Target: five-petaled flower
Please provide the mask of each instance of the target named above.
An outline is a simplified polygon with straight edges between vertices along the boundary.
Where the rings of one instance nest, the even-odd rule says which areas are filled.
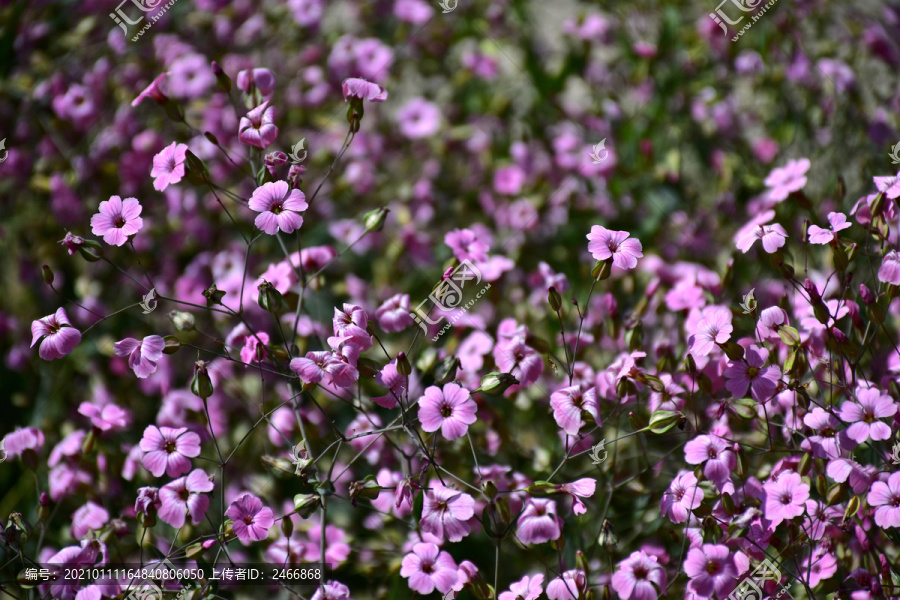
[[[590,233],[586,236],[589,241],[588,248],[595,260],[602,261],[612,258],[614,265],[621,269],[632,269],[636,267],[638,258],[643,257],[641,241],[628,237],[631,235],[625,231],[618,231],[610,230],[598,225],[594,225]]]
[[[72,351],[77,344],[81,341],[82,335],[80,331],[72,326],[69,320],[64,308],[60,307],[55,313],[34,321],[31,326],[32,336],[31,348],[40,340],[39,355],[43,360],[52,360],[64,357]]]
[[[263,149],[267,148],[277,138],[278,128],[274,123],[275,117],[275,108],[269,106],[269,101],[264,101],[262,104],[253,109],[241,118],[239,125],[239,142]]]
[[[104,241],[109,245],[122,246],[127,242],[129,237],[136,234],[143,226],[143,219],[139,216],[142,211],[142,206],[136,198],[127,198],[123,201],[119,196],[114,195],[107,201],[102,201],[99,206],[99,212],[91,217],[92,232],[96,235],[103,236]]]
[[[274,235],[280,231],[287,233],[292,233],[303,225],[303,216],[300,214],[308,208],[304,193],[298,189],[292,189],[285,181],[267,182],[256,189],[251,196],[248,205],[250,209],[260,213],[254,221],[257,228],[270,235]]]

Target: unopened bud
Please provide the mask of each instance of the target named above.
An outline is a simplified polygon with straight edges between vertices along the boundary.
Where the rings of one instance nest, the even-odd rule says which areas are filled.
[[[877,299],[874,293],[864,284],[860,284],[859,289],[861,298],[863,302],[866,306],[870,306],[876,303]]]
[[[520,384],[516,377],[509,373],[492,372],[487,374],[482,378],[480,388],[482,392],[491,395],[498,395],[503,394],[510,386]]]
[[[643,329],[642,322],[638,321],[635,326],[626,333],[626,340],[629,346],[629,350],[633,352],[641,349],[643,341]]]
[[[628,412],[628,418],[631,425],[634,431],[638,431],[644,429],[645,425],[640,417],[633,411]]]
[[[387,215],[390,211],[389,209],[382,207],[369,212],[365,215],[364,220],[366,231],[376,231],[374,232],[382,231],[386,220]]]
[[[84,438],[81,449],[83,455],[85,456],[89,455],[92,451],[95,443],[96,436],[93,429],[87,434],[88,435]]]
[[[692,375],[696,375],[696,364],[694,359],[691,354],[688,354],[686,360],[686,367],[688,372]]]
[[[822,301],[821,297],[816,286],[807,278],[804,282],[804,288],[808,295],[812,304],[820,304]]]
[[[721,347],[728,358],[734,361],[738,361],[744,358],[744,348],[738,344],[732,341],[729,341],[724,344]]]
[[[216,61],[212,61],[212,70],[215,76],[219,88],[227,94],[231,92],[232,84],[231,80],[229,77]]]
[[[608,259],[604,261],[597,261],[592,270],[592,277],[597,281],[602,281],[608,279],[611,274],[611,267],[612,259]]]
[[[208,372],[207,363],[201,360],[195,362],[194,374],[191,384],[191,391],[197,396],[205,400],[211,396],[214,390],[210,376]]]
[[[436,373],[436,385],[442,385],[454,381],[456,378],[458,369],[462,363],[456,356],[446,358],[439,366]]]
[[[294,495],[294,504],[296,512],[304,519],[308,519],[318,507],[320,502],[320,496],[317,494],[301,494]]]
[[[782,261],[781,260],[778,264],[779,270],[784,278],[789,279],[793,279],[795,272],[792,266],[787,264]]]
[[[284,302],[282,295],[272,284],[264,279],[258,286],[258,305],[268,312],[275,314],[283,308]]]
[[[561,296],[555,287],[551,286],[548,291],[548,301],[551,307],[554,312],[558,312],[561,308],[562,302]]]
[[[397,369],[400,374],[405,376],[409,376],[412,370],[411,365],[407,357],[404,352],[399,352],[397,356]]]
[[[174,310],[167,314],[174,325],[179,331],[186,332],[192,331],[195,326],[195,320],[193,315],[188,312]]]
[[[855,516],[859,510],[861,503],[859,496],[854,495],[849,501],[846,509],[844,514],[843,521],[845,522],[849,519]]]
[[[849,487],[845,482],[840,484],[835,484],[829,489],[826,497],[827,499],[827,506],[833,506],[840,503],[844,498]]]
[[[798,467],[798,471],[801,476],[806,476],[809,472],[812,466],[812,456],[808,453],[804,453],[799,463]]]
[[[282,518],[281,523],[281,529],[286,538],[290,538],[293,532],[293,523],[291,515],[287,515]]]
[[[85,240],[77,246],[77,249],[83,258],[89,262],[98,262],[103,256],[103,248],[99,243],[93,240]]]
[[[484,489],[485,493],[490,500],[495,500],[500,491],[492,481],[488,481],[483,484]]]
[[[886,202],[885,196],[883,192],[879,192],[874,200],[870,206],[870,213],[873,220],[881,215],[884,209]]]
[[[48,265],[42,265],[42,274],[44,282],[48,285],[52,285],[54,280],[54,273]]]
[[[179,339],[172,335],[164,336],[164,344],[163,353],[169,355],[176,353],[181,347],[181,343]]]
[[[526,488],[526,492],[535,497],[547,497],[556,494],[558,490],[557,485],[545,481],[537,481]]]

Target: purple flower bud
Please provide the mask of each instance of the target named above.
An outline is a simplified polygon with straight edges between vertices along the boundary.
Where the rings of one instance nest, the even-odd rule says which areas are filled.
[[[870,306],[876,303],[876,298],[873,292],[864,284],[860,284],[860,294],[865,305]]]
[[[804,288],[809,295],[810,299],[813,304],[819,304],[822,300],[820,295],[815,285],[807,278],[804,282]]]

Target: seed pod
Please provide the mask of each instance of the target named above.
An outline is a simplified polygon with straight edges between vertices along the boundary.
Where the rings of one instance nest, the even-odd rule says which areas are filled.
[[[42,265],[42,273],[43,279],[47,285],[52,285],[54,278],[54,273],[48,265]]]
[[[283,308],[284,304],[283,296],[272,284],[264,279],[258,286],[258,305],[268,312],[275,314]]]
[[[213,385],[207,367],[208,363],[198,359],[195,363],[194,375],[191,384],[191,391],[197,396],[205,400],[211,396],[214,390]]]
[[[548,301],[551,307],[554,312],[558,312],[561,308],[562,302],[561,296],[555,287],[551,286],[548,291]]]

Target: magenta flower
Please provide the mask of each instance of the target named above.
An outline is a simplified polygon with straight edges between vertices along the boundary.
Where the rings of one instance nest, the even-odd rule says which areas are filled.
[[[640,550],[631,553],[629,557],[618,564],[618,568],[611,581],[612,587],[622,600],[657,600],[660,592],[665,590],[667,578],[664,567],[659,564],[657,557]]]
[[[258,348],[262,348],[261,352],[264,359],[266,355],[266,347],[270,341],[269,335],[263,331],[259,331],[254,335],[246,335],[244,339],[244,344],[240,352],[241,361],[248,365],[259,360]]]
[[[317,589],[311,600],[351,600],[350,591],[348,587],[341,583],[333,580],[326,583],[321,587]]]
[[[195,469],[188,475],[175,480],[164,486],[160,489],[159,494],[161,505],[158,512],[159,519],[177,529],[184,525],[187,514],[190,514],[193,524],[198,524],[203,518],[209,506],[209,497],[203,494],[214,490],[214,484],[202,469]]]
[[[846,216],[842,213],[829,212],[828,219],[832,229],[824,229],[812,224],[808,230],[809,238],[809,242],[813,244],[828,244],[838,239],[838,232],[851,227],[851,223],[847,222]]]
[[[593,225],[590,233],[586,236],[589,241],[588,248],[595,260],[602,261],[612,258],[615,266],[621,269],[631,269],[636,267],[638,258],[643,257],[641,241],[634,239],[628,239],[630,235],[627,231],[612,231],[598,225]]]
[[[388,93],[385,88],[377,84],[369,82],[360,78],[348,78],[343,81],[342,86],[343,95],[346,102],[349,98],[354,97],[373,102],[384,102],[388,97]]]
[[[475,233],[469,229],[455,229],[445,235],[444,241],[446,245],[450,247],[453,252],[456,259],[460,261],[467,260],[474,262],[486,261],[489,245],[478,239]]]
[[[458,579],[458,567],[448,552],[441,551],[437,545],[430,543],[416,543],[411,552],[404,556],[401,565],[401,576],[409,579],[409,587],[414,591],[427,596],[436,589],[442,594],[449,592]]]
[[[439,131],[441,124],[441,113],[439,108],[434,104],[420,97],[416,97],[407,102],[397,113],[401,133],[409,139],[420,139],[434,135]]]
[[[803,417],[803,423],[814,430],[815,434],[808,437],[801,442],[801,449],[811,453],[814,458],[835,459],[840,457],[842,448],[841,440],[848,441],[851,447],[855,445],[847,436],[846,431],[837,432],[840,423],[834,415],[819,407],[815,407]]]
[[[91,419],[92,426],[102,431],[121,430],[127,428],[131,420],[131,416],[128,411],[112,403],[101,406],[88,402],[82,402],[78,409],[79,413]]]
[[[850,401],[842,403],[839,415],[842,420],[848,423],[852,423],[846,431],[847,435],[858,443],[864,443],[870,438],[874,441],[888,440],[891,436],[891,427],[877,419],[893,416],[897,411],[897,405],[890,396],[884,394],[876,388],[859,388],[856,392],[857,403]]]
[[[498,343],[494,348],[493,356],[499,371],[510,373],[520,382],[521,386],[528,386],[535,382],[543,371],[544,361],[542,356],[535,350],[527,345],[522,338],[515,337],[505,342]],[[518,389],[518,386],[512,386],[509,390]]]
[[[452,542],[458,542],[470,533],[470,528],[466,522],[474,516],[474,500],[470,495],[448,488],[441,486],[427,492],[424,499],[422,516],[420,520],[421,530],[440,538],[444,538]]]
[[[586,513],[586,507],[580,498],[589,498],[595,493],[596,485],[596,480],[591,478],[582,478],[577,481],[560,485],[557,489],[561,492],[570,495],[573,499],[573,513],[577,515]]]
[[[737,571],[729,549],[726,545],[703,544],[702,547],[691,548],[683,565],[684,570],[690,579],[687,590],[702,597],[710,598],[714,593],[718,593],[719,598],[724,598],[734,588],[737,581]]]
[[[699,506],[702,502],[704,497],[703,492],[699,487],[697,478],[691,471],[680,471],[660,500],[660,511],[675,524],[686,522],[691,511]]]
[[[544,574],[536,574],[531,576],[527,575],[517,582],[511,584],[509,591],[500,593],[498,600],[516,600],[520,597],[524,600],[537,600],[543,591],[542,585],[544,578]]]
[[[75,235],[70,232],[67,232],[63,240],[57,242],[65,246],[70,256],[74,254],[78,249],[78,248],[84,245],[84,240],[82,237]]]
[[[587,579],[584,572],[580,570],[574,569],[563,572],[562,577],[557,577],[548,583],[546,591],[547,597],[551,600],[576,600],[581,597],[587,590]]]
[[[239,142],[263,149],[267,148],[277,138],[278,128],[274,125],[275,113],[275,108],[268,106],[269,102],[265,100],[262,104],[253,109],[242,118],[239,124]]]
[[[724,344],[730,339],[733,328],[731,311],[726,308],[718,306],[710,306],[702,310],[702,319],[698,322],[696,331],[688,339],[691,353],[699,357],[708,356],[716,344]]]
[[[897,251],[891,250],[884,256],[882,264],[879,269],[877,275],[879,281],[896,285],[900,285],[900,255]]]
[[[724,374],[727,379],[725,386],[735,398],[741,398],[745,396],[749,387],[753,399],[761,403],[767,401],[774,393],[781,376],[781,370],[776,366],[765,367],[769,354],[768,350],[752,344],[746,349],[744,359],[739,361],[729,361],[729,365]]]
[[[119,196],[112,196],[109,200],[100,203],[98,213],[92,216],[91,220],[92,232],[96,235],[103,236],[104,241],[108,244],[118,246],[124,245],[130,236],[134,235],[143,227],[143,219],[139,216],[142,211],[142,207],[136,198],[127,198],[123,201]]]
[[[712,481],[718,483],[728,480],[736,465],[736,459],[730,445],[720,437],[713,435],[701,435],[686,444],[684,449],[686,462],[693,465],[704,464],[704,475]]]
[[[583,411],[589,413],[597,424],[601,424],[597,391],[593,386],[584,392],[581,385],[562,388],[551,394],[550,403],[556,423],[569,435],[575,436],[585,424],[583,417]]]
[[[874,519],[877,526],[883,528],[900,527],[900,472],[894,472],[888,478],[887,482],[877,481],[873,483],[867,497],[867,503],[872,507],[876,507]]]
[[[772,522],[773,527],[779,525],[782,521],[792,519],[801,515],[805,512],[805,504],[809,497],[810,486],[802,482],[800,473],[785,471],[778,475],[777,479],[768,482],[764,485],[765,495],[765,505],[764,512],[765,518]]]
[[[896,176],[877,176],[873,177],[873,182],[878,190],[878,191],[883,193],[887,199],[894,199],[900,197],[900,171]]]
[[[151,510],[155,512],[160,507],[159,490],[155,487],[142,487],[138,489],[138,495],[135,501],[134,509],[136,513],[148,514]]]
[[[448,383],[442,389],[435,386],[428,387],[419,401],[419,410],[418,414],[423,431],[434,432],[440,429],[444,439],[453,440],[466,434],[468,426],[476,422],[477,404],[471,399],[469,391],[454,383]]]
[[[229,508],[225,511],[225,515],[233,521],[233,532],[242,543],[265,540],[268,535],[268,531],[275,523],[274,514],[271,508],[264,507],[260,499],[252,494],[245,494],[231,504]]]
[[[764,309],[761,313],[757,326],[757,335],[760,340],[779,341],[780,337],[778,334],[779,329],[784,325],[789,325],[788,315],[786,311],[779,307],[775,306]]]
[[[33,321],[31,325],[32,339],[31,348],[40,340],[39,355],[43,360],[52,360],[64,357],[72,351],[81,340],[82,336],[80,332],[71,325],[64,308],[60,307],[53,315],[49,315],[38,320]]]
[[[274,76],[270,70],[265,68],[255,68],[251,70],[246,69],[238,72],[236,80],[237,87],[246,93],[250,93],[252,88],[256,88],[264,98],[268,99],[273,93],[275,86],[275,80]]]
[[[414,321],[410,315],[410,296],[407,294],[396,294],[384,302],[376,311],[376,318],[380,327],[386,332],[391,333],[399,332],[413,325]]]
[[[542,498],[531,498],[517,521],[517,537],[524,544],[536,544],[558,539],[561,533],[562,520],[557,515],[556,504],[553,500]]]
[[[766,224],[754,221],[749,224],[740,230],[736,236],[736,247],[745,253],[750,249],[757,240],[762,240],[762,244],[765,251],[770,254],[776,252],[778,248],[783,247],[788,236],[786,230],[779,224]]]
[[[780,202],[784,200],[793,192],[801,190],[807,183],[806,173],[810,167],[810,161],[803,157],[802,159],[789,161],[786,166],[772,170],[764,182],[766,186],[770,188],[768,196],[771,201]]]
[[[255,223],[257,228],[270,235],[275,235],[279,230],[289,234],[301,227],[304,219],[300,213],[308,208],[304,193],[298,189],[293,189],[284,181],[265,183],[254,191],[248,203],[249,208],[260,213],[256,218]]]
[[[157,103],[162,104],[166,102],[168,98],[167,97],[163,90],[163,85],[168,75],[169,74],[165,72],[154,79],[154,81],[138,95],[132,103],[132,107],[139,105],[145,98],[153,98]]]
[[[163,191],[170,185],[177,183],[182,180],[185,174],[185,167],[186,153],[189,147],[185,144],[178,144],[174,142],[154,156],[151,176],[156,178],[154,181],[154,188],[159,191]]]
[[[14,431],[7,434],[3,439],[0,445],[6,452],[8,458],[14,458],[20,456],[27,450],[40,451],[45,442],[45,437],[40,429],[33,427],[22,428],[18,427]]]
[[[89,501],[77,510],[72,516],[72,524],[70,530],[71,535],[74,539],[79,540],[91,530],[98,530],[109,521],[109,514],[107,510],[101,506],[91,501]]]
[[[128,363],[138,378],[145,378],[156,372],[158,367],[157,362],[162,358],[165,341],[161,336],[153,335],[146,337],[141,341],[131,338],[127,338],[114,344],[114,351],[118,357],[128,357]]]
[[[177,477],[190,471],[192,466],[190,458],[199,456],[201,449],[199,435],[184,427],[176,429],[168,427],[159,427],[151,425],[145,429],[139,446],[144,453],[141,461],[144,467],[156,477],[160,477],[164,472],[170,477]]]

